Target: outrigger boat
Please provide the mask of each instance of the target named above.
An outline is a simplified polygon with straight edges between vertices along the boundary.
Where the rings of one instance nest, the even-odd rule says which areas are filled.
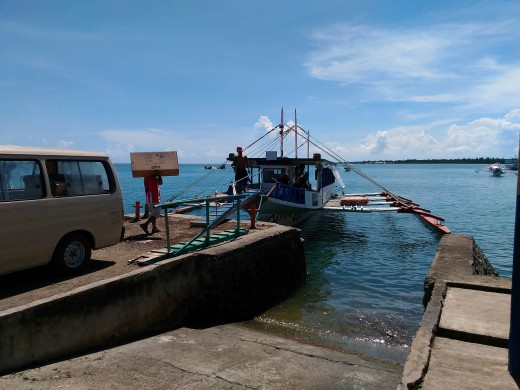
[[[253,203],[258,211],[258,220],[292,226],[301,224],[315,212],[324,209],[330,200],[337,198],[336,189],[337,183],[341,188],[345,187],[337,170],[336,163],[322,158],[318,153],[311,158],[297,158],[273,157],[273,153],[268,153],[270,157],[258,158],[248,158],[250,168],[255,172],[251,177],[252,184],[247,187],[248,191],[252,196],[243,203],[243,208],[249,209]],[[315,178],[311,185],[311,177]]]
[[[479,170],[476,170],[477,173],[482,171],[487,172],[491,172],[492,176],[499,177],[506,173],[511,173],[512,169],[509,168],[499,162],[495,162],[495,163],[489,165]]]
[[[269,150],[274,144],[271,139],[267,147],[256,146],[260,139],[248,146],[245,150],[253,150],[261,157],[248,157],[250,176],[245,179],[250,183],[246,187],[247,198],[242,201],[241,207],[249,212],[255,211],[257,220],[293,226],[298,226],[316,212],[372,212],[393,211],[414,213],[431,226],[443,233],[451,233],[444,223],[444,219],[434,215],[411,201],[393,194],[325,146],[311,139],[310,134],[297,125],[296,110],[294,124],[284,124],[282,108],[281,123],[264,136],[277,130],[277,141],[280,145],[280,152]],[[345,187],[337,168],[338,164],[348,167],[380,188],[381,192],[361,194],[346,194],[342,191]],[[294,157],[284,157],[284,140],[289,140],[289,134],[294,134]],[[321,153],[309,153],[311,144],[320,151],[336,158],[340,162],[335,162],[321,157]],[[298,149],[306,143],[307,157],[297,157]],[[228,194],[235,194],[236,182],[232,182],[228,189]],[[232,162],[235,158],[234,153],[230,153],[227,160]],[[338,185],[341,189],[341,195],[337,194]],[[303,138],[303,144],[298,145]]]

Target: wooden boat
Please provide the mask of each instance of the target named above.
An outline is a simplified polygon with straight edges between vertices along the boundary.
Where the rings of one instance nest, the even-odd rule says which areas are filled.
[[[216,199],[207,206],[206,218],[192,222],[198,226],[217,225],[236,213],[238,221],[240,217],[239,208],[250,212],[252,227],[255,221],[263,221],[292,226],[299,226],[315,213],[342,212],[368,213],[393,211],[398,212],[407,212],[415,214],[436,230],[444,234],[451,232],[444,224],[444,219],[434,215],[410,200],[394,194],[320,142],[310,137],[310,133],[297,125],[296,112],[294,122],[289,124],[283,123],[283,110],[280,124],[276,126],[245,148],[237,147],[237,151],[243,152],[247,150],[255,154],[247,156],[247,168],[242,179],[232,178],[233,171],[208,168],[208,174],[200,178],[165,203],[170,203],[184,193],[205,183],[189,201],[196,202],[201,193],[211,193]],[[344,185],[337,167],[346,167],[379,188],[380,192],[356,194],[344,194]],[[226,162],[219,167],[225,167],[227,162],[238,162],[243,165],[244,159],[237,160],[234,153],[229,153]],[[294,135],[294,149],[284,156],[284,150],[290,143],[290,135]],[[219,180],[208,180],[209,174],[218,175],[219,171],[223,174]],[[298,156],[298,151],[306,145],[305,157]],[[310,144],[317,152],[310,155]],[[271,150],[279,142],[279,151]],[[331,156],[333,159],[323,158],[321,154]],[[241,180],[246,181],[245,190]]]
[[[249,196],[240,204],[242,208],[249,211],[254,207],[258,220],[292,226],[300,225],[316,212],[376,212],[391,211],[415,213],[431,226],[444,233],[449,233],[449,229],[445,227],[443,218],[435,216],[408,199],[396,196],[349,163],[344,161],[331,150],[320,147],[318,142],[311,142],[310,135],[297,125],[296,114],[293,126],[288,126],[283,122],[283,109],[281,123],[270,131],[279,130],[280,152],[264,149],[265,155],[260,157],[248,157],[249,176],[247,180],[246,192]],[[344,185],[337,168],[340,164],[355,172],[382,189],[380,193],[356,194],[343,194]],[[294,157],[284,157],[284,139],[287,143],[289,133],[294,134]],[[339,159],[337,163],[322,157],[321,153],[314,153],[310,158],[309,147],[311,143],[322,152]],[[298,137],[305,139],[302,145],[307,144],[307,157],[297,157],[299,141]],[[228,161],[234,161],[235,156],[232,152],[228,157]],[[238,183],[232,183],[229,194],[233,194],[233,186]],[[257,144],[258,140],[251,145]]]
[[[495,163],[489,165],[479,170],[476,170],[477,174],[479,172],[490,172],[492,176],[499,177],[507,173],[513,173],[511,168],[509,168],[505,165],[504,165],[499,162],[495,162]]]
[[[253,195],[244,202],[244,208],[249,209],[254,203],[258,211],[257,220],[293,226],[299,225],[317,211],[322,210],[329,200],[337,197],[336,186],[344,187],[335,163],[315,155],[311,158],[293,158],[279,157],[273,158],[272,153],[270,158],[248,158],[250,168],[253,172],[251,185],[247,186],[248,192]]]

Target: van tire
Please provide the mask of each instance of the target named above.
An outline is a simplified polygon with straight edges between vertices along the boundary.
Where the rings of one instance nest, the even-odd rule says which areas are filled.
[[[74,272],[79,270],[90,260],[91,254],[91,243],[85,235],[78,233],[74,233],[66,236],[60,241],[55,250],[50,264],[58,271],[63,272]]]

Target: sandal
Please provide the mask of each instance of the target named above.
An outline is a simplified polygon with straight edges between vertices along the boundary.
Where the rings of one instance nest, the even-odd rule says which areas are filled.
[[[147,229],[147,225],[144,223],[139,225],[143,231],[144,231],[146,235],[149,235],[150,234]]]

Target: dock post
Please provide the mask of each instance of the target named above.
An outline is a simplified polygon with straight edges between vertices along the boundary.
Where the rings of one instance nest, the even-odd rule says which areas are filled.
[[[250,210],[249,209],[250,213],[251,221],[250,229],[255,229],[256,227],[256,215],[257,211],[256,206],[255,204],[252,204]]]
[[[509,372],[516,381],[520,381],[520,178],[517,177],[517,188],[516,207],[515,222],[514,243],[513,258],[512,279],[511,302],[510,328],[508,354],[509,355],[508,366]],[[519,139],[519,161],[520,159],[520,137]]]

